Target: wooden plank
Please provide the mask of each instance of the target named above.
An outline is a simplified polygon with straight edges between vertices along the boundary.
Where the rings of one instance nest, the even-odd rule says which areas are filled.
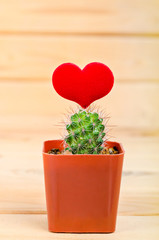
[[[159,5],[157,0],[136,0],[132,1],[122,0],[117,1],[91,0],[82,0],[78,1],[68,0],[67,2],[62,0],[57,1],[55,0],[46,0],[48,1],[38,0],[19,1],[13,0],[12,1],[6,0],[1,0],[0,17],[0,31],[6,33],[12,33],[16,32],[21,33],[25,32],[34,34],[37,33],[85,33],[119,33],[119,34],[123,33],[127,34],[132,33],[143,34],[147,33],[154,34],[158,34],[159,27],[158,14],[158,9]]]
[[[0,156],[0,213],[46,213],[46,209],[44,187],[43,167],[42,162],[42,142],[46,139],[54,139],[55,135],[49,130],[40,130],[41,127],[33,129],[36,123],[32,124],[32,129],[13,128],[12,131],[3,129],[3,131],[0,131],[1,135],[0,142],[1,149]],[[158,144],[159,140],[158,138],[130,137],[125,138],[123,134],[122,139],[126,153],[124,161],[119,208],[119,215],[154,215],[159,214],[159,196],[158,192],[159,186],[159,175],[157,171],[159,164]],[[141,152],[141,149],[147,149]]]
[[[6,127],[5,125],[1,125],[0,132],[0,147],[1,145],[0,154],[0,169],[3,169],[5,171],[11,169],[15,169],[19,171],[27,169],[33,169],[37,170],[42,171],[43,166],[42,165],[41,156],[43,141],[50,139],[57,139],[61,138],[59,130],[51,125],[52,120],[50,118],[48,121],[48,125],[46,128],[46,122],[43,122],[42,118],[34,118],[32,122],[31,119],[25,117],[26,121],[26,125],[21,117],[20,120],[24,123],[23,126],[14,125]],[[116,132],[116,138],[111,138],[110,141],[117,141],[122,143],[126,152],[125,155],[124,165],[123,167],[126,172],[131,175],[135,172],[141,174],[145,172],[148,174],[152,172],[156,172],[159,168],[159,154],[158,150],[159,138],[158,136],[141,136],[133,135],[131,132],[122,130]],[[9,117],[8,120],[10,119],[12,125],[13,118]],[[13,157],[14,160],[12,160],[12,155]]]
[[[32,120],[35,124],[34,126],[36,129],[36,122],[38,120],[37,116],[50,117],[50,120],[42,127],[46,128],[49,123],[51,128],[55,124],[57,124],[64,119],[64,114],[68,112],[70,106],[76,110],[76,104],[62,98],[53,90],[51,80],[50,81],[42,82],[0,82],[0,113],[5,116],[1,118],[1,125],[2,123],[5,129],[8,123],[8,129],[16,128],[20,123],[20,127],[23,123],[28,124],[24,116],[33,116]],[[119,128],[132,129],[132,134],[141,134],[154,135],[158,134],[159,127],[159,123],[158,119],[159,115],[158,111],[159,107],[158,95],[159,89],[159,84],[151,83],[140,83],[136,84],[132,83],[120,83],[116,82],[114,87],[111,93],[103,99],[96,101],[96,104],[100,106],[111,118],[108,125],[115,125],[114,131]],[[8,116],[13,116],[12,121],[5,118]],[[55,116],[57,120],[52,120]]]
[[[0,226],[1,224],[0,233],[0,238],[4,240],[12,240],[35,239],[55,239],[62,240],[66,239],[75,240],[73,239],[79,240],[83,239],[90,240],[103,240],[105,239],[110,240],[114,239],[121,240],[134,240],[132,239],[140,240],[142,239],[147,240],[151,239],[156,240],[158,239],[158,227],[159,217],[153,216],[144,217],[138,216],[139,217],[134,216],[129,217],[129,216],[124,217],[119,216],[117,222],[117,226],[116,231],[112,234],[80,234],[52,233],[47,230],[47,219],[46,215],[25,215],[19,214],[21,215],[0,215]]]
[[[0,181],[1,185],[0,190],[0,213],[31,213],[33,214],[46,213],[45,193],[44,189],[43,174],[43,170],[38,167],[42,165],[42,160],[41,163],[39,157],[39,166],[37,166],[37,169],[31,167],[31,165],[29,169],[21,169],[19,170],[15,168],[10,170],[4,169],[0,171]],[[124,216],[137,215],[135,216],[144,215],[159,215],[159,204],[158,206],[159,198],[158,190],[159,186],[159,173],[134,172],[130,173],[125,171],[124,170],[122,179],[121,192],[119,204],[119,215]],[[12,156],[12,162],[14,159]],[[30,161],[30,159],[27,160]]]
[[[51,78],[53,70],[60,64],[64,62],[72,62],[80,66],[81,68],[90,62],[97,61],[102,62],[109,66],[114,73],[116,80],[127,81],[158,81],[159,77],[159,66],[158,62],[159,48],[159,42],[157,38],[140,38],[132,37],[134,38],[120,37],[92,37],[84,36],[86,37],[66,36],[48,36],[44,37],[34,36],[7,36],[1,35],[0,40],[0,80],[31,80],[35,79],[40,80],[47,80]]]

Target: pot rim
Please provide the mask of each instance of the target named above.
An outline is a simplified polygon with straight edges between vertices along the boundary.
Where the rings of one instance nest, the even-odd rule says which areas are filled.
[[[116,154],[110,154],[112,155],[104,154],[71,154],[73,155],[69,154],[71,155],[65,154],[61,154],[53,155],[55,158],[55,156],[58,157],[62,157],[60,156],[65,157],[72,157],[79,156],[77,157],[85,156],[100,157],[107,156],[111,157],[110,156],[112,157],[124,155],[125,151],[122,144],[118,142],[112,141],[104,141],[109,144],[109,143],[119,145],[121,149],[120,153]],[[49,155],[49,156],[52,154],[49,154],[44,151],[44,147],[47,142],[51,142],[58,141],[62,143],[63,142],[65,141],[60,139],[59,139],[56,139],[52,140],[47,140],[43,142],[43,152],[42,150],[43,155]]]

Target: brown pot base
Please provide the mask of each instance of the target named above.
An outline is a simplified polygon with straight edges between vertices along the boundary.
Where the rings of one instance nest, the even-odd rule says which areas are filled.
[[[52,148],[56,148],[63,149],[63,141],[59,140],[53,140],[44,142],[43,157],[45,181],[46,197],[48,217],[48,226],[50,231],[55,232],[94,233],[110,233],[115,231],[118,202],[121,178],[124,151],[120,143],[113,142],[106,142],[110,147],[115,146],[119,149],[119,154],[109,155],[58,155],[46,154]]]

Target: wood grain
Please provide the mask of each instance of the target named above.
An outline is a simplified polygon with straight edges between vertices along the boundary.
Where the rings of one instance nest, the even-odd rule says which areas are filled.
[[[1,0],[0,17],[0,31],[6,34],[16,33],[39,34],[61,33],[86,34],[133,34],[154,34],[158,35],[159,31],[159,25],[158,12],[159,4],[157,0],[133,0],[135,1],[127,0],[109,1],[105,2],[104,0],[82,0],[78,1],[70,0],[66,1],[60,0],[46,0],[48,1],[38,0],[19,1],[13,0],[12,1],[6,0]]]
[[[159,235],[158,225],[159,217],[153,216],[141,217],[143,216],[119,216],[117,226],[116,232],[112,234],[68,234],[52,233],[47,231],[47,219],[46,215],[28,215],[19,214],[15,215],[0,215],[0,226],[1,224],[0,233],[0,237],[4,240],[11,240],[34,239],[43,239],[47,240],[52,239],[61,240],[68,239],[73,240],[71,239],[82,240],[80,239],[90,240],[88,239],[95,240],[97,239],[102,240],[106,239],[109,240],[124,240],[131,239],[142,240],[140,239],[148,240],[150,239],[157,240]]]
[[[38,167],[42,165],[39,157],[39,166],[35,169],[36,168],[23,169],[25,168],[19,170],[15,168],[11,170],[6,170],[0,171],[0,180],[1,184],[0,193],[0,203],[1,201],[0,209],[0,213],[9,213],[13,214],[22,213],[28,214],[31,213],[33,214],[46,213],[45,193],[44,189],[43,174],[43,170]],[[154,173],[136,172],[130,173],[124,171],[122,179],[121,192],[119,204],[119,215],[125,216],[130,216],[137,215],[135,216],[159,215],[159,200],[158,191],[159,173]]]
[[[115,80],[126,81],[154,81],[158,82],[159,78],[159,66],[158,62],[159,50],[159,43],[158,38],[139,38],[135,37],[131,38],[123,37],[100,37],[96,36],[92,37],[60,36],[7,36],[1,35],[0,40],[0,80],[28,80],[32,81],[33,79],[40,80],[46,80],[51,79],[53,70],[60,64],[64,62],[72,62],[80,66],[81,68],[90,62],[98,61],[104,63],[109,66],[115,75]]]
[[[134,133],[152,135],[158,134],[159,130],[159,120],[158,122],[159,114],[158,110],[159,108],[159,100],[158,96],[159,88],[159,84],[151,83],[120,83],[116,82],[114,87],[111,93],[103,99],[96,101],[97,105],[106,112],[105,115],[109,115],[111,117],[108,125],[115,125],[115,128],[136,129]],[[70,106],[76,109],[76,104],[60,97],[53,89],[51,80],[44,82],[4,82],[6,81],[0,82],[0,111],[3,116],[1,120],[5,128],[8,124],[9,129],[22,124],[21,121],[24,121],[24,126],[28,124],[28,123],[23,116],[44,116],[42,117],[49,116],[50,120],[54,117],[58,118],[49,125],[57,124],[65,118],[63,114],[67,113]],[[18,117],[13,119],[9,123],[5,116],[17,116]],[[43,127],[47,129],[48,123]],[[21,116],[24,120],[20,120]]]
[[[46,213],[46,209],[44,187],[43,167],[42,162],[42,142],[47,139],[55,139],[59,137],[56,127],[50,127],[44,128],[47,122],[53,121],[50,117],[46,118],[40,117],[25,117],[19,119],[10,117],[5,118],[5,122],[0,124],[0,147],[1,145],[0,162],[0,213],[22,213],[33,214]],[[159,163],[158,145],[159,141],[159,137],[147,137],[131,135],[131,134],[119,131],[118,135],[126,151],[123,169],[123,174],[121,188],[121,192],[119,208],[119,215],[159,215],[159,196],[158,192],[159,186],[159,175],[158,171]],[[57,122],[55,118],[53,122]],[[15,123],[12,122],[14,118]],[[10,121],[11,126],[8,125]]]
[[[6,126],[0,123],[1,126],[0,131],[0,169],[3,171],[15,169],[17,171],[21,171],[25,172],[25,169],[33,169],[42,171],[42,156],[41,156],[43,141],[50,139],[57,139],[62,138],[59,131],[56,127],[51,126],[52,119],[48,118],[48,122],[40,117],[36,118],[26,117],[19,119],[19,123],[17,120],[17,125],[12,123],[13,118],[8,117],[8,121],[6,117],[6,122],[10,121],[12,125],[6,129]],[[159,136],[143,136],[132,134],[132,132],[121,130],[116,131],[116,138],[111,138],[110,140],[118,141],[122,143],[126,152],[124,164],[124,170],[128,174],[133,176],[134,172],[141,174],[147,174],[156,173],[159,168],[159,154],[158,152]],[[27,124],[19,125],[20,121],[24,123],[24,119],[26,119]],[[47,123],[48,127],[44,127]]]

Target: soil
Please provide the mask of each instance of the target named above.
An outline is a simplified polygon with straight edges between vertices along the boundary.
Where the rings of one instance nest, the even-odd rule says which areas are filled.
[[[118,154],[119,152],[116,146],[112,147],[111,148],[109,147],[104,147],[104,148],[101,152],[100,154],[109,154],[107,155],[114,154]],[[48,150],[48,154],[52,154],[57,155],[58,154],[62,154],[66,155],[71,154],[68,150],[66,151],[60,151],[59,149],[55,148],[51,149],[49,152]]]
[[[55,154],[55,155],[63,153],[59,150],[60,149],[54,148],[50,150],[49,149],[48,154]]]

